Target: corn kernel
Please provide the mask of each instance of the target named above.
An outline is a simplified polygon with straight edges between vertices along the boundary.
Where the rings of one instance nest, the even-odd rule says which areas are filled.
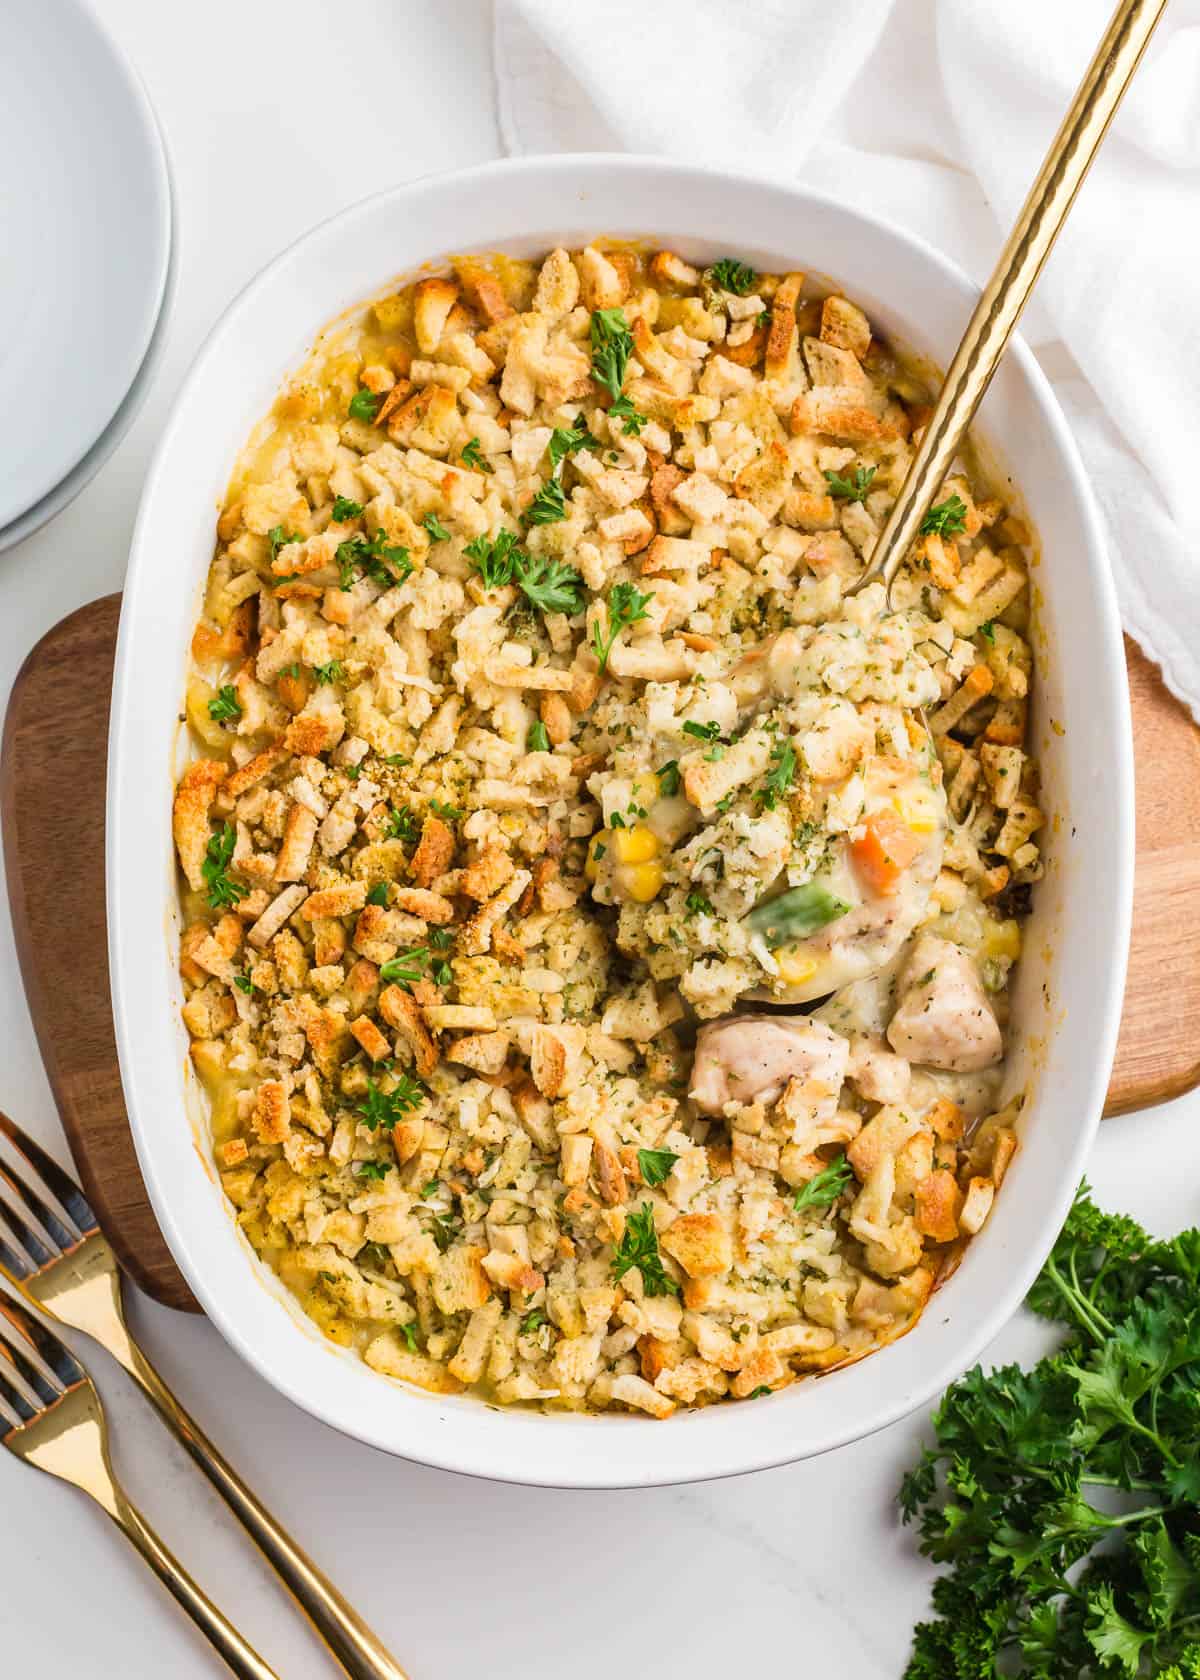
[[[797,949],[776,953],[780,977],[786,984],[793,985],[804,984],[814,976],[820,965],[818,959]]]
[[[896,811],[914,834],[926,835],[935,832],[938,824],[931,800],[928,796],[920,795],[912,799],[898,799],[894,802]]]
[[[640,824],[630,829],[617,829],[612,832],[611,839],[616,859],[621,864],[640,864],[648,862],[656,856],[659,850],[659,841],[656,835],[646,826]]]
[[[1014,919],[996,922],[989,918],[985,923],[983,943],[984,954],[991,958],[1009,958],[1015,961],[1020,956],[1021,942],[1020,924]]]
[[[657,860],[639,862],[627,866],[621,871],[620,884],[627,896],[636,903],[648,903],[654,899],[662,886],[663,878],[663,867]]]

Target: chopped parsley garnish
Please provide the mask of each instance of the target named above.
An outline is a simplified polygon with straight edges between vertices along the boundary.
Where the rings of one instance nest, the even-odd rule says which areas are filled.
[[[697,739],[712,743],[720,740],[722,732],[720,724],[715,721],[702,723],[687,719],[682,726],[682,732]]]
[[[402,1117],[420,1107],[428,1095],[427,1089],[422,1082],[404,1071],[397,1075],[397,1084],[391,1092],[385,1092],[368,1076],[366,1098],[357,1110],[361,1122],[371,1131],[379,1129],[392,1130]]]
[[[647,422],[647,417],[636,410],[629,398],[623,395],[613,402],[608,411],[610,420],[620,419],[623,423],[622,430],[623,435],[638,437]]]
[[[746,925],[754,932],[761,934],[768,947],[772,949],[808,937],[830,922],[848,913],[851,907],[814,879],[754,906],[744,919]]]
[[[839,1152],[826,1167],[798,1189],[793,1201],[794,1211],[827,1207],[837,1200],[853,1179],[853,1173],[844,1152]]]
[[[518,550],[514,572],[515,581],[531,604],[544,613],[560,613],[572,616],[582,611],[585,604],[583,579],[575,569],[555,559],[528,555]]]
[[[550,752],[550,743],[548,733],[543,722],[539,719],[532,723],[528,729],[525,743],[527,752]]]
[[[243,709],[238,698],[234,685],[222,685],[216,695],[209,699],[207,706],[209,714],[214,722],[223,723],[241,716]]]
[[[474,435],[462,450],[461,457],[462,464],[470,468],[490,475],[494,470],[491,464],[484,458],[479,437]]]
[[[561,463],[569,454],[581,449],[599,451],[602,447],[601,442],[592,435],[585,424],[579,422],[571,428],[555,428],[552,432],[547,448],[552,470],[557,475]]]
[[[567,516],[563,486],[560,480],[552,478],[542,485],[521,516],[529,525],[544,525],[564,521]]]
[[[748,1398],[755,1399],[771,1394],[772,1391],[769,1386],[760,1384],[751,1391]]]
[[[361,1179],[376,1181],[382,1181],[392,1169],[392,1164],[379,1162],[372,1160],[364,1160],[355,1163],[353,1169],[355,1176]]]
[[[628,362],[633,352],[633,341],[628,322],[622,308],[597,309],[591,315],[590,334],[592,350],[592,378],[610,393],[614,402],[621,397],[622,386]]]
[[[843,476],[834,471],[826,470],[823,475],[827,482],[831,496],[851,503],[856,502],[865,503],[866,496],[877,470],[876,467],[857,467],[851,476]]]
[[[919,529],[921,534],[937,534],[945,536],[958,534],[964,530],[967,512],[966,505],[957,494],[953,494],[945,501],[932,507],[924,518]]]
[[[447,988],[453,983],[454,977],[452,965],[443,958],[434,960],[431,965],[430,973],[433,981],[439,988]]]
[[[522,548],[516,534],[502,529],[493,539],[482,535],[466,546],[464,552],[488,588],[497,588],[515,582],[531,605],[544,612],[573,615],[584,609],[583,580],[577,571],[555,559],[530,555]]]
[[[431,511],[424,516],[420,522],[433,542],[443,542],[451,540],[451,533],[442,523],[435,512]]]
[[[446,950],[453,944],[455,937],[453,929],[446,927],[432,927],[428,936],[431,947],[437,950]]]
[[[650,1150],[642,1148],[637,1151],[637,1156],[639,1171],[643,1181],[648,1187],[655,1187],[664,1183],[679,1157],[677,1153],[667,1149]]]
[[[994,621],[990,620],[979,626],[979,634],[991,645],[995,645],[995,626]]]
[[[606,670],[611,651],[621,630],[648,617],[646,607],[654,595],[641,593],[632,583],[618,582],[610,589],[607,605],[607,632],[603,634],[598,622],[592,624],[591,648],[597,658],[601,672]]]
[[[379,979],[385,983],[395,984],[406,990],[421,978],[430,960],[430,952],[427,946],[417,946],[402,952],[382,964],[379,970]]]
[[[420,1199],[427,1200],[437,1194],[441,1186],[439,1179],[434,1178],[427,1181],[422,1187],[419,1192]]]
[[[791,787],[794,780],[796,765],[796,754],[790,741],[776,741],[771,750],[771,762],[761,789],[757,791],[755,797],[760,809],[772,811]]]
[[[384,395],[360,388],[350,400],[348,411],[351,418],[373,424],[377,414],[384,401]]]
[[[406,1343],[407,1351],[414,1354],[420,1352],[420,1345],[418,1329],[415,1321],[409,1321],[399,1326],[399,1330]]]
[[[290,544],[302,542],[303,538],[297,534],[286,533],[282,525],[275,525],[268,533],[268,540],[270,547],[270,558],[273,564],[277,556],[279,549]]]
[[[519,540],[516,534],[507,530],[501,530],[492,538],[482,534],[464,547],[464,553],[488,589],[503,587],[513,580],[515,554],[519,547]]]
[[[535,1333],[543,1327],[549,1324],[549,1320],[545,1311],[540,1308],[534,1308],[520,1321],[520,1334],[525,1335],[530,1335]]]
[[[338,544],[335,557],[339,568],[341,589],[348,590],[355,580],[355,570],[386,588],[401,585],[413,570],[408,550],[402,545],[389,545],[383,530],[379,528],[369,539],[359,534]]]
[[[450,803],[441,801],[435,798],[430,800],[430,809],[438,816],[447,822],[454,822],[460,820],[464,814],[462,809]]]
[[[663,765],[656,773],[659,784],[660,794],[664,797],[673,797],[678,794],[681,784],[681,775],[677,761],[673,760]]]
[[[334,522],[341,523],[361,516],[364,510],[362,504],[348,497],[338,496],[333,503],[332,518]]]
[[[232,823],[226,822],[219,831],[209,839],[201,873],[208,889],[207,900],[212,909],[234,908],[247,894],[249,889],[240,882],[230,877],[227,872],[236,844],[236,832]]]
[[[384,827],[384,838],[411,842],[419,839],[420,829],[419,823],[407,804],[397,808],[393,807],[389,811]]]
[[[312,667],[315,680],[318,685],[330,685],[344,680],[346,675],[345,667],[340,660],[334,659],[324,664]]]
[[[647,1202],[629,1212],[621,1239],[615,1249],[611,1268],[613,1279],[618,1280],[634,1267],[640,1272],[645,1293],[650,1296],[681,1294],[679,1286],[665,1271],[659,1251],[652,1204]]]
[[[384,759],[384,763],[393,767],[404,767],[411,763],[411,759],[403,754],[397,753],[386,755]]]
[[[367,903],[380,907],[387,907],[389,893],[387,881],[378,881],[367,893]]]
[[[451,1215],[431,1214],[431,1233],[439,1252],[446,1252],[463,1228],[461,1220]]]
[[[233,977],[233,984],[240,990],[248,995],[252,994],[255,989],[253,983],[247,974],[235,974]]]
[[[751,266],[730,257],[716,260],[705,272],[711,283],[723,290],[738,296],[747,296],[753,291],[758,279],[757,273]]]
[[[711,915],[715,914],[714,908],[707,896],[698,890],[692,890],[686,895],[685,906],[690,914],[702,914]]]

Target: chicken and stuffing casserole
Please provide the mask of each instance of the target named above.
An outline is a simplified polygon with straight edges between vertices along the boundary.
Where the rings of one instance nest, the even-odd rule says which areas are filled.
[[[679,257],[598,243],[541,261],[463,260],[376,302],[327,332],[243,451],[222,512],[186,697],[195,755],[178,781],[173,825],[183,879],[183,1015],[211,1108],[221,1180],[245,1234],[326,1334],[380,1372],[443,1394],[470,1389],[493,1401],[669,1417],[677,1408],[758,1396],[866,1354],[905,1331],[987,1214],[1014,1150],[1016,1101],[1000,1109],[1008,983],[1039,858],[1037,774],[1024,749],[1029,681],[1027,529],[986,487],[972,458],[950,477],[889,597],[875,584],[852,594],[929,412],[929,388],[850,300],[727,258],[702,271]]]

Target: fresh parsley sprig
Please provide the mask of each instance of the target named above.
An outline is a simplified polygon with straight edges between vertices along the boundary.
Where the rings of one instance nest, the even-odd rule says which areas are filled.
[[[529,555],[518,549],[514,563],[514,580],[532,606],[545,613],[561,613],[572,616],[582,611],[585,603],[583,579],[574,568],[553,558]]]
[[[526,752],[547,752],[551,750],[551,745],[545,724],[539,718],[528,727],[526,738]]]
[[[228,874],[228,870],[236,845],[236,832],[232,823],[227,822],[208,840],[205,858],[202,864],[202,875],[208,890],[207,900],[210,907],[216,909],[234,908],[248,893],[248,887]]]
[[[641,1148],[637,1151],[638,1168],[643,1181],[648,1187],[655,1187],[664,1183],[679,1157],[677,1153],[667,1149],[652,1150]]]
[[[598,620],[592,624],[591,645],[602,672],[606,670],[609,658],[618,636],[623,629],[648,618],[647,607],[653,597],[652,593],[643,594],[630,582],[617,582],[610,590],[607,603],[607,627],[602,630]]]
[[[551,478],[543,484],[524,511],[522,518],[528,525],[545,525],[564,521],[567,517],[564,488],[559,478]]]
[[[357,576],[367,576],[384,588],[394,587],[403,583],[412,572],[413,568],[408,549],[402,545],[390,545],[383,530],[379,528],[369,538],[359,534],[345,540],[338,545],[335,554],[340,576],[340,586],[344,591],[351,588]]]
[[[364,511],[363,504],[344,496],[337,496],[334,501],[332,511],[333,522],[342,523],[360,517]]]
[[[771,753],[771,761],[761,789],[757,790],[755,798],[760,810],[773,810],[790,789],[794,781],[797,759],[790,739],[774,742]]]
[[[932,507],[924,518],[919,529],[921,534],[935,534],[946,536],[961,533],[965,528],[967,510],[965,504],[957,494],[953,494],[947,500]]]
[[[1157,1242],[1128,1217],[1106,1214],[1093,1203],[1084,1185],[1028,1301],[1034,1310],[1066,1326],[1068,1341],[1028,1371],[1013,1365],[986,1373],[976,1367],[949,1389],[933,1418],[935,1443],[904,1479],[899,1495],[904,1519],[918,1523],[922,1552],[948,1569],[933,1586],[934,1618],[917,1628],[906,1680],[952,1680],[1007,1674],[1068,1680],[1150,1677],[1181,1680],[1200,1675],[1200,1462],[1196,1448],[1200,1398],[1200,1230]]]
[[[623,1234],[615,1248],[611,1269],[614,1280],[618,1280],[633,1268],[639,1270],[645,1292],[648,1296],[680,1295],[680,1287],[665,1271],[659,1250],[652,1203],[647,1202],[628,1213]]]
[[[738,296],[747,296],[752,292],[758,280],[757,272],[749,265],[732,258],[723,258],[716,261],[705,272],[705,277],[714,285],[722,290]]]
[[[339,660],[333,659],[324,664],[317,665],[312,668],[315,681],[319,685],[329,685],[345,680],[346,674],[345,665]]]
[[[800,1212],[807,1209],[826,1208],[836,1201],[853,1180],[853,1172],[845,1155],[843,1151],[832,1159],[828,1165],[798,1189],[793,1201],[793,1210]]]
[[[348,411],[351,418],[373,424],[384,400],[384,394],[371,392],[365,389],[359,389],[349,401]]]
[[[592,378],[606,390],[615,403],[621,396],[624,377],[628,362],[633,352],[633,341],[628,322],[622,309],[618,308],[593,310],[590,325],[590,338],[592,350]]]
[[[481,443],[478,436],[473,436],[461,452],[461,460],[463,465],[469,468],[490,475],[495,470],[483,455]]]
[[[603,449],[600,440],[594,437],[582,420],[570,428],[554,428],[547,446],[552,471],[557,477],[561,464],[568,455],[582,449],[595,452]]]
[[[304,541],[300,535],[286,532],[281,524],[271,528],[268,533],[268,540],[270,552],[270,559],[273,564],[276,559],[280,548],[284,546]]]
[[[451,539],[451,533],[440,520],[436,512],[430,511],[419,521],[429,535],[432,542],[445,542]]]
[[[242,715],[243,709],[239,701],[236,688],[232,685],[222,685],[216,694],[207,703],[208,713],[214,722],[222,723],[234,720]]]
[[[412,985],[420,980],[429,963],[431,954],[427,946],[420,946],[407,949],[380,965],[379,978],[386,984],[395,984],[406,990],[411,990]]]
[[[363,1103],[358,1106],[357,1113],[362,1124],[372,1131],[380,1129],[391,1131],[403,1116],[418,1109],[428,1099],[428,1089],[419,1079],[402,1070],[396,1077],[395,1087],[386,1093],[368,1076],[366,1093]]]
[[[877,471],[876,466],[866,468],[857,466],[851,475],[843,476],[834,471],[826,470],[823,475],[828,483],[830,496],[852,503],[856,502],[865,503],[866,497]]]

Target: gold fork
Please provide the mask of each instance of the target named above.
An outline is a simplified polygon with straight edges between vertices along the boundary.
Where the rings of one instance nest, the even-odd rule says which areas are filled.
[[[180,1404],[130,1334],[125,1321],[116,1259],[83,1192],[69,1175],[7,1116],[0,1112],[0,1146],[7,1140],[8,1152],[0,1147],[0,1273],[40,1311],[95,1338],[126,1370],[253,1539],[351,1680],[409,1680],[404,1671],[347,1601],[270,1514]],[[247,1673],[269,1673],[264,1667]]]
[[[279,1680],[275,1673],[205,1595],[125,1495],[111,1468],[106,1420],[94,1384],[67,1347],[15,1302],[0,1296],[0,1443],[19,1459],[84,1491],[104,1510],[240,1680]]]

